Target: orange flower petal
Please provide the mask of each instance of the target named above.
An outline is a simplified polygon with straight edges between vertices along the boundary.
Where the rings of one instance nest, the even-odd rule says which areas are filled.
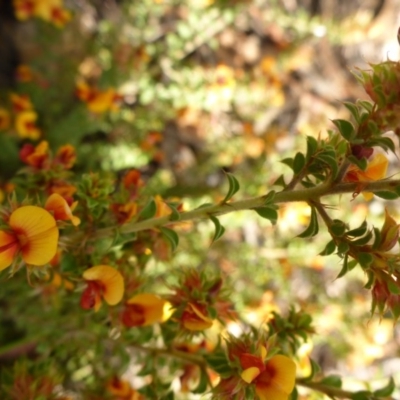
[[[157,296],[153,294],[147,293],[142,293],[133,297],[127,301],[127,305],[139,305],[143,307],[144,321],[141,325],[145,326],[160,322],[163,320],[163,316],[164,306],[166,301]]]
[[[255,367],[251,367],[246,369],[241,373],[241,378],[247,383],[251,383],[258,375],[259,377],[260,372],[259,368]]]
[[[367,167],[365,174],[366,178],[372,181],[380,180],[384,178],[385,178],[387,171],[388,165],[388,161],[387,157],[383,154],[382,153],[378,153],[370,162]]]
[[[24,206],[15,210],[11,215],[9,220],[9,224],[18,237],[22,257],[26,263],[34,265],[43,265],[47,263],[53,258],[57,251],[58,238],[59,234],[55,220],[51,214],[42,208],[35,206]]]
[[[70,220],[74,226],[80,225],[80,219],[72,214],[72,211],[67,202],[63,197],[56,193],[53,193],[47,200],[45,204],[45,209],[48,211],[52,211],[55,219],[58,220]]]
[[[124,292],[124,281],[122,276],[118,270],[110,266],[104,265],[98,265],[100,266],[95,266],[88,269],[83,273],[83,278],[88,281],[95,281],[100,282],[103,286],[103,297],[106,302],[110,305],[115,305],[119,303],[122,299]]]
[[[268,385],[263,383],[257,383],[255,389],[257,394],[259,398],[259,400],[288,400],[289,396],[290,395],[286,393],[273,386]]]
[[[267,370],[273,370],[274,372],[272,379],[272,385],[284,393],[289,394],[292,392],[295,385],[296,365],[291,359],[283,355],[276,355],[267,362],[266,367]]]
[[[0,271],[10,266],[11,265],[16,253],[18,250],[18,245],[17,238],[13,235],[3,231],[0,231]]]

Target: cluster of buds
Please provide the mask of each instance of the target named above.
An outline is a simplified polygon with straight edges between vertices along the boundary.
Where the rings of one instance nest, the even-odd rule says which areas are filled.
[[[137,215],[138,211],[138,205],[136,201],[138,197],[140,189],[144,186],[144,182],[141,177],[141,172],[136,169],[132,169],[127,172],[124,176],[122,180],[122,187],[117,194],[118,198],[114,199],[117,200],[110,204],[110,209],[114,215],[118,224],[123,224],[131,221],[133,217]]]
[[[212,327],[215,319],[234,319],[236,315],[228,298],[226,293],[223,292],[222,287],[223,282],[221,277],[208,277],[204,271],[200,272],[196,269],[189,269],[181,273],[183,274],[179,285],[173,287],[174,294],[169,296],[169,300],[175,310],[172,319],[179,321],[182,330],[191,333],[203,331]]]
[[[364,136],[368,132],[372,133],[376,129],[383,131],[389,129],[394,130],[396,134],[400,134],[400,120],[399,116],[400,106],[400,62],[388,61],[378,64],[371,65],[373,71],[361,71],[357,76],[359,80],[364,87],[367,93],[375,103],[375,107],[364,124]]]
[[[399,320],[400,314],[400,275],[391,275],[382,273],[375,276],[375,281],[372,287],[372,313],[374,313],[376,309],[381,316],[387,311],[391,312],[395,321]]]
[[[18,136],[23,139],[28,139],[35,140],[39,139],[42,134],[36,123],[37,123],[38,115],[34,108],[29,96],[12,93],[10,96],[11,108],[11,112],[5,107],[0,107],[0,131],[6,131],[13,127]]]
[[[116,110],[118,107],[118,103],[121,99],[121,95],[118,94],[114,88],[110,88],[103,90],[96,87],[90,85],[83,81],[79,81],[76,86],[76,90],[75,93],[78,98],[85,103],[88,109],[92,112],[96,114],[100,114],[106,112]]]
[[[13,0],[13,5],[16,18],[22,22],[35,17],[51,23],[59,28],[63,28],[67,22],[71,19],[72,16],[70,11],[64,8],[63,4],[63,0]]]
[[[256,398],[260,400],[269,400],[273,399],[288,400],[290,395],[293,390],[295,385],[296,369],[296,365],[292,359],[282,354],[277,354],[278,350],[274,345],[274,341],[271,337],[268,341],[262,336],[256,341],[248,335],[239,338],[229,337],[227,340],[227,350],[228,362],[231,368],[231,373],[227,376],[223,377],[214,390],[216,398],[223,400],[232,398],[243,400],[250,398]]]

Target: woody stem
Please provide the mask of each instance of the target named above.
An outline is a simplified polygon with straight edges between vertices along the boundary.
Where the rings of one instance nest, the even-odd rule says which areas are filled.
[[[272,203],[277,204],[302,201],[309,202],[318,198],[338,194],[349,193],[353,193],[359,190],[360,183],[342,183],[334,184],[327,182],[311,188],[277,192]],[[212,216],[218,216],[241,210],[251,210],[265,205],[265,200],[266,196],[213,205],[196,209],[191,211],[180,213],[179,217],[179,221],[186,221],[202,219],[206,219]],[[158,218],[153,218],[142,221],[128,223],[121,226],[110,227],[99,229],[92,233],[91,238],[98,239],[112,237],[118,233],[123,234],[127,234],[155,228],[178,222],[172,220],[170,215]],[[373,182],[363,182],[362,190],[370,192],[391,191],[400,186],[400,180],[381,180]],[[73,237],[72,240],[81,238]]]

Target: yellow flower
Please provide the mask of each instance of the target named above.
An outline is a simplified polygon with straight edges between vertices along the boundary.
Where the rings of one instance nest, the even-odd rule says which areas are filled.
[[[387,173],[388,161],[387,157],[381,153],[377,153],[371,160],[368,164],[365,172],[355,165],[351,165],[348,170],[344,178],[344,182],[368,182],[380,180],[385,178]],[[367,201],[373,199],[373,193],[369,192],[363,192],[362,194]],[[362,185],[360,185],[360,186],[362,190]]]
[[[170,213],[171,215],[171,210],[169,206],[165,203],[161,196],[157,195],[156,195],[154,199],[156,204],[156,213],[154,217],[157,218],[169,215]]]
[[[68,145],[61,146],[57,151],[54,161],[55,164],[59,164],[63,166],[66,170],[72,168],[75,163],[77,157],[76,154],[76,150],[74,146],[67,144]]]
[[[42,208],[34,206],[24,206],[15,210],[10,216],[8,223],[10,231],[0,231],[0,271],[11,265],[16,258],[18,254],[21,254],[23,260],[28,264],[38,266],[46,264],[56,255],[59,232],[56,225],[56,221],[50,213]]]
[[[41,141],[36,147],[29,143],[25,144],[20,151],[19,155],[21,160],[25,163],[33,167],[38,169],[42,169],[46,167],[47,162],[49,158],[49,145],[47,141]]]
[[[254,384],[256,393],[260,400],[288,400],[289,396],[293,390],[295,385],[296,365],[291,359],[283,355],[276,355],[265,361],[267,353],[265,346],[261,346],[259,351],[260,355],[258,356],[246,353],[240,355],[240,362],[243,370],[240,377],[248,384]]]
[[[122,276],[118,270],[110,266],[104,265],[98,265],[100,266],[95,266],[88,269],[82,274],[87,284],[87,286],[82,295],[81,300],[81,307],[85,309],[93,309],[97,312],[101,306],[102,297],[108,305],[117,305],[122,299],[124,292],[124,281]]]
[[[164,309],[167,302],[154,294],[146,293],[142,293],[134,296],[126,302],[126,307],[122,315],[122,322],[126,327],[145,326],[164,321]]]
[[[117,203],[112,203],[110,206],[111,211],[113,212],[119,224],[123,224],[129,222],[137,213],[137,204],[133,202],[129,202],[125,204]]]
[[[41,135],[41,131],[36,125],[36,121],[38,117],[36,112],[29,110],[30,111],[25,111],[17,113],[15,120],[15,128],[18,134],[22,138],[28,138],[34,140],[39,139]]]
[[[117,95],[114,89],[110,88],[103,91],[99,91],[91,98],[87,102],[87,106],[90,111],[94,113],[102,113],[107,111],[113,108],[115,100]]]
[[[74,226],[78,226],[81,222],[79,218],[73,215],[72,211],[76,206],[78,202],[74,202],[70,207],[66,200],[60,195],[56,193],[52,193],[54,194],[50,195],[45,204],[45,209],[53,214],[54,218],[58,220],[66,221],[67,220],[71,221]]]
[[[10,98],[14,112],[19,113],[19,112],[33,110],[33,106],[29,96],[25,95],[19,95],[14,93],[10,93]]]
[[[13,5],[16,18],[22,21],[26,20],[32,17],[34,13],[35,9],[35,5],[36,1],[34,0],[13,0]]]

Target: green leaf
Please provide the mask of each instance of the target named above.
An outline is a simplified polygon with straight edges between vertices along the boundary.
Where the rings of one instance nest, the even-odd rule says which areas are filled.
[[[281,163],[285,164],[286,165],[293,170],[293,165],[294,161],[293,158],[286,158],[282,160],[281,159]]]
[[[284,180],[284,176],[282,175],[281,174],[273,184],[273,186],[277,186],[286,187],[286,184]],[[399,187],[399,192],[400,190],[400,185]]]
[[[367,167],[368,163],[367,159],[363,157],[362,159],[359,159],[352,155],[350,155],[346,158],[353,164],[357,166],[362,170],[365,171]]]
[[[384,387],[373,392],[375,396],[380,397],[387,397],[391,395],[394,392],[395,388],[395,383],[392,377],[390,377],[388,384]]]
[[[367,231],[368,227],[367,223],[365,220],[359,227],[351,230],[347,231],[347,235],[349,236],[356,237],[364,236]]]
[[[374,243],[373,241],[372,249],[374,250],[378,249],[381,244],[382,238],[382,236],[380,230],[378,228],[374,227],[373,229],[374,235]]]
[[[337,251],[338,255],[342,255],[347,254],[347,253],[349,250],[349,244],[343,241],[339,243]]]
[[[351,399],[354,400],[373,400],[374,398],[371,392],[367,391],[360,391],[351,395]]]
[[[363,246],[371,241],[373,235],[372,234],[372,230],[369,230],[364,236],[353,240],[351,242],[352,245],[361,246]]]
[[[356,122],[359,122],[360,117],[358,108],[356,105],[356,104],[348,102],[343,102],[344,106],[349,110],[351,114],[354,118]]]
[[[332,173],[333,178],[335,178],[337,174],[338,168],[338,166],[336,158],[328,154],[322,153],[323,154],[319,154],[317,158],[318,160],[324,162],[330,169]]]
[[[225,203],[233,197],[235,193],[237,193],[240,188],[239,182],[237,180],[231,173],[225,173],[227,178],[228,178],[229,186],[228,192],[222,202],[223,203]]]
[[[302,170],[305,165],[306,162],[305,157],[301,152],[297,152],[294,158],[293,163],[293,170],[295,174],[297,174]]]
[[[355,136],[355,130],[352,124],[349,122],[345,120],[340,119],[332,120],[332,122],[335,124],[343,138],[349,141],[353,141],[352,140]]]
[[[330,227],[330,230],[334,236],[338,237],[342,237],[345,234],[346,230],[346,226],[344,222],[340,220],[336,219],[334,219]]]
[[[400,288],[395,282],[390,279],[389,278],[386,282],[389,290],[391,294],[398,295],[400,294]]]
[[[175,205],[171,204],[172,203],[167,203],[167,204],[171,210],[171,213],[169,217],[170,221],[176,221],[180,220],[180,214]]]
[[[308,162],[317,150],[318,148],[318,142],[315,138],[311,136],[307,136],[306,141],[307,139],[307,148],[305,160]]]
[[[141,211],[139,214],[138,219],[148,219],[153,218],[156,213],[157,209],[156,203],[155,203],[154,199],[151,199]]]
[[[174,252],[179,243],[179,237],[176,232],[171,229],[165,227],[161,227],[159,228],[163,235],[169,242],[171,244],[172,250]]]
[[[290,396],[289,400],[298,400],[298,392],[296,387],[295,386]]]
[[[331,375],[326,377],[325,377],[318,383],[322,383],[321,384],[333,387],[340,388],[342,387],[342,380],[340,376],[336,375]]]
[[[312,359],[310,357],[311,370],[310,375],[304,378],[302,378],[306,381],[312,381],[315,375],[319,373],[321,370],[320,366]]]
[[[370,253],[360,252],[357,256],[357,260],[362,268],[365,269],[366,269],[371,265],[373,261],[373,257]]]
[[[375,195],[381,198],[388,200],[394,200],[398,198],[399,196],[400,195],[395,192],[389,191],[381,191],[377,192],[374,192]]]
[[[221,225],[217,217],[211,216],[210,219],[214,224],[215,226],[215,232],[212,242],[214,242],[220,238],[224,233],[225,232],[225,228]]]
[[[273,190],[269,192],[264,196],[264,203],[265,205],[270,204],[274,202],[274,199],[276,194],[277,193]]]
[[[342,268],[338,275],[336,279],[343,277],[349,270],[348,267],[348,257],[347,253],[344,257],[343,264]]]
[[[196,394],[200,394],[204,393],[207,389],[208,383],[208,377],[207,372],[203,367],[201,370],[199,383],[198,384],[195,389],[191,391],[192,393]]]
[[[266,207],[262,207],[254,208],[254,212],[255,210],[260,217],[267,219],[274,225],[275,225],[278,219],[278,213],[276,209],[271,207],[265,206]]]
[[[311,207],[311,216],[309,226],[300,234],[296,237],[303,238],[310,238],[314,236],[318,233],[319,229],[318,220],[316,211],[314,207]]]
[[[324,256],[332,254],[336,249],[336,245],[334,241],[335,240],[332,240],[328,242],[324,249],[318,254]]]
[[[373,104],[368,101],[362,100],[357,100],[357,104],[364,108],[368,113],[372,112],[373,108]]]

